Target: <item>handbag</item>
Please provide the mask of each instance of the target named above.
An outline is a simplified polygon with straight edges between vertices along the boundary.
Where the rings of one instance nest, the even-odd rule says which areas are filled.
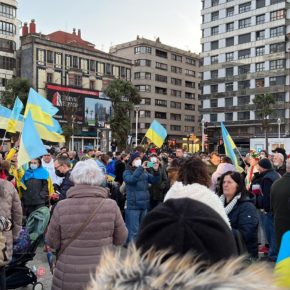
[[[234,230],[234,236],[238,252],[238,255],[247,255],[248,253],[248,252],[245,242],[241,233],[239,230]]]

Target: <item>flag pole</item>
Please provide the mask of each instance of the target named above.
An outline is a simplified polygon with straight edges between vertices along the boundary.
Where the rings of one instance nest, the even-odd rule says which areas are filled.
[[[1,147],[3,147],[6,136],[7,132],[7,130],[5,130],[5,132],[2,142]]]
[[[140,144],[141,146],[143,142],[146,136],[146,134],[141,141]]]

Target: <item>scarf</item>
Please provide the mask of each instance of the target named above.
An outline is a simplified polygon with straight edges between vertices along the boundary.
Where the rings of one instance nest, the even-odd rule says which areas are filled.
[[[225,211],[227,215],[230,213],[237,203],[240,198],[241,198],[241,194],[239,194],[235,196],[227,205],[228,206],[225,206]],[[222,195],[221,194],[220,199],[223,205],[225,205],[225,203],[226,200],[224,195]]]
[[[34,170],[30,169],[26,170],[25,174],[24,175],[22,180],[25,182],[26,181],[30,179],[40,179],[47,180],[49,178],[49,174],[48,171],[41,166]]]

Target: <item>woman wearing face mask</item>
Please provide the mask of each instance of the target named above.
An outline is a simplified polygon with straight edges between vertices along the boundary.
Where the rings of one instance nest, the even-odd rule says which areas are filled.
[[[48,181],[49,175],[48,171],[44,169],[41,165],[41,159],[37,158],[29,161],[29,169],[26,170],[22,180],[27,189],[23,191],[22,199],[24,208],[24,212],[27,218],[30,214],[30,213],[39,208],[46,205],[48,198]]]
[[[150,207],[150,203],[149,184],[159,183],[160,179],[159,168],[159,163],[154,163],[152,169],[152,173],[147,172],[146,170],[148,167],[148,161],[146,161],[142,164],[141,158],[139,152],[135,152],[130,155],[127,167],[123,174],[123,178],[126,185],[126,189],[125,189],[127,196],[125,210],[125,220],[128,231],[128,243],[132,241],[136,238],[140,223],[146,214]]]

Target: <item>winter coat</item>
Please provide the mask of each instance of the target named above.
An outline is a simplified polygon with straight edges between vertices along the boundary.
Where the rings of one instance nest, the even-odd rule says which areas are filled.
[[[210,160],[206,162],[209,175],[212,176],[212,174],[216,171],[218,166],[214,165]]]
[[[91,221],[84,229],[80,235],[72,242],[58,258],[53,276],[53,282],[52,289],[65,290],[72,289],[76,290],[80,289],[84,289],[87,283],[90,279],[90,275],[99,262],[103,248],[115,245],[122,245],[125,241],[127,237],[127,230],[124,223],[119,209],[115,201],[107,198],[108,194],[107,190],[98,186],[80,185],[76,185],[67,191],[67,199],[60,201],[56,206],[50,222],[46,236],[48,245],[57,250],[61,249],[72,237],[78,229],[88,218],[102,200],[103,204]]]
[[[154,175],[149,173],[140,165],[137,169],[129,167],[124,171],[123,176],[124,181],[126,185],[125,189],[127,196],[127,209],[141,210],[150,209],[150,203],[149,184],[159,183],[160,177],[159,171],[155,172],[154,171]]]
[[[70,179],[71,170],[68,170],[70,171],[66,172],[63,180],[59,188],[60,196],[59,195],[60,199],[61,200],[66,199],[67,196],[67,192],[70,188],[74,186],[73,182]]]
[[[275,287],[273,269],[263,264],[259,263],[255,263],[246,266],[240,259],[232,259],[221,265],[214,265],[206,269],[200,270],[200,265],[193,260],[191,256],[177,257],[164,261],[164,252],[154,253],[143,258],[135,248],[129,248],[125,255],[118,252],[106,251],[103,255],[99,266],[87,290],[151,290],[155,289],[162,290],[226,290],[259,290],[263,289],[272,290],[279,290],[278,286]]]
[[[239,200],[229,214],[228,214],[233,231],[237,230],[240,231],[248,251],[251,257],[258,257],[258,228],[259,220],[255,205],[254,204],[254,200],[247,197],[248,198],[240,199]]]
[[[279,174],[281,175],[279,176],[283,176],[286,172],[286,165],[284,162],[283,165],[280,167],[278,167],[274,166],[275,171]]]
[[[277,243],[277,248],[280,249],[281,239],[285,232],[290,230],[290,177],[290,173],[286,173],[282,178],[274,182],[271,188],[271,203],[273,211],[274,217],[275,230]]]
[[[165,168],[162,166],[159,167],[160,182],[152,184],[149,189],[150,195],[151,200],[156,201],[161,201],[161,203],[164,199],[165,189],[166,188],[168,179]],[[154,174],[153,170],[149,172],[153,174]]]
[[[236,171],[236,169],[234,165],[229,163],[220,163],[217,168],[215,172],[213,173],[211,178],[212,184],[210,188],[211,190],[216,191],[217,187],[218,186],[220,177],[225,173],[229,171]]]
[[[123,174],[126,168],[126,167],[125,163],[120,160],[117,160],[115,164],[115,177],[116,175],[115,180],[117,182],[119,182],[120,186],[123,182]]]
[[[10,261],[12,257],[13,242],[17,237],[22,227],[22,209],[21,204],[18,193],[11,183],[5,180],[0,180],[0,216],[11,219],[13,224],[13,227],[11,231],[3,232],[5,238],[7,243],[7,253],[8,261]]]
[[[217,212],[223,219],[228,225],[230,227],[230,223],[222,203],[217,195],[208,188],[206,186],[196,183],[188,185],[183,185],[182,182],[175,182],[167,193],[164,200],[165,201],[172,198],[190,198],[201,202],[207,205]]]

